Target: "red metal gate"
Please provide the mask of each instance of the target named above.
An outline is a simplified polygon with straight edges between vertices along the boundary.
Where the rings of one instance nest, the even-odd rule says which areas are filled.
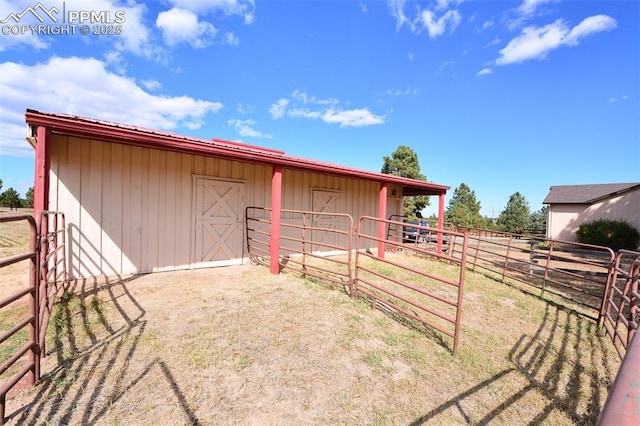
[[[42,354],[46,355],[45,340],[48,323],[53,306],[60,291],[66,289],[67,277],[66,263],[65,259],[66,243],[65,233],[66,227],[65,217],[63,213],[50,211],[41,211],[38,217],[38,228],[39,274],[38,278],[39,286],[39,303],[38,310],[39,330],[38,341]]]
[[[617,254],[607,284],[600,320],[607,334],[611,339],[618,353],[623,360],[600,417],[598,424],[603,425],[634,424],[640,424],[640,394],[639,390],[640,376],[640,342],[637,331],[640,323],[640,252],[621,250]]]
[[[353,219],[348,214],[303,211],[282,209],[280,223],[280,256],[277,260],[281,270],[296,272],[306,277],[329,281],[333,289],[338,285],[349,291],[352,281],[352,261]],[[249,257],[253,263],[268,263],[274,261],[270,257],[270,208],[258,207],[247,207],[245,216],[246,220],[246,238]]]
[[[418,225],[364,216],[360,218],[357,236],[356,263],[354,286],[354,296],[358,297],[361,293],[370,300],[373,308],[379,308],[393,315],[400,315],[418,321],[426,327],[437,330],[453,339],[452,353],[456,354],[460,336],[464,280],[466,265],[467,235]],[[410,228],[418,236],[433,234],[440,247],[443,241],[461,240],[462,244],[461,256],[456,258],[442,252],[428,240],[417,238],[408,241],[404,235],[401,242],[394,238],[380,239],[376,232],[380,225],[402,229]],[[426,271],[420,260],[426,258],[445,260],[458,268],[448,276]],[[396,256],[392,253],[386,253],[382,256],[374,253],[369,247],[376,246],[381,242],[391,251],[402,250],[404,254]]]
[[[0,368],[0,423],[4,423],[6,396],[9,391],[26,376],[27,384],[34,385],[40,378],[40,360],[45,354],[45,341],[47,326],[57,296],[67,283],[65,252],[65,219],[63,214],[58,212],[42,211],[37,216],[37,222],[32,215],[25,214],[0,217],[0,223],[25,221],[30,229],[28,249],[21,253],[17,253],[0,260],[0,268],[7,267],[28,261],[28,284],[20,290],[0,301],[0,319],[9,318],[3,326],[10,328],[0,335],[0,345],[3,345],[3,352],[11,354],[7,359],[3,359]],[[28,303],[24,303],[24,298],[28,298]],[[21,319],[12,319],[21,315]]]
[[[639,326],[640,318],[640,301],[639,286],[640,264],[640,252],[620,250],[616,255],[612,270],[607,281],[605,298],[600,316],[600,322],[611,339],[618,353],[622,359]]]
[[[0,365],[0,375],[4,375],[9,371],[9,377],[3,377],[0,389],[0,422],[4,423],[6,395],[23,377],[27,376],[27,384],[34,385],[40,376],[40,359],[41,353],[38,341],[39,328],[38,313],[38,283],[37,279],[38,263],[37,237],[38,233],[35,219],[30,215],[14,215],[10,216],[0,217],[0,223],[27,221],[30,230],[28,251],[15,254],[0,260],[0,269],[22,262],[28,262],[28,270],[29,278],[27,286],[0,301],[0,312],[4,314],[10,310],[15,310],[20,300],[28,299],[28,309],[24,310],[17,308],[18,314],[24,316],[0,335],[0,345],[11,345],[9,351],[14,350],[13,354]],[[11,369],[17,366],[18,370],[11,374]],[[28,336],[22,336],[26,328]]]

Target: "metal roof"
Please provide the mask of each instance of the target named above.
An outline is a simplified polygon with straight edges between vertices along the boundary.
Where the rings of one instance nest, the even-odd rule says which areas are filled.
[[[580,185],[569,185],[551,186],[549,193],[543,201],[543,204],[590,204],[615,195],[624,192],[631,190],[635,188],[640,188],[640,181],[633,183],[622,183],[602,184]]]
[[[382,183],[402,185],[404,195],[443,195],[451,187],[443,185],[354,168],[320,161],[287,155],[282,151],[214,138],[210,140],[187,136],[115,122],[59,113],[48,113],[27,109],[25,116],[26,123],[31,126],[45,126],[51,133],[97,139],[117,143],[227,159],[265,165],[280,166],[286,169],[304,170],[358,179],[371,180]]]

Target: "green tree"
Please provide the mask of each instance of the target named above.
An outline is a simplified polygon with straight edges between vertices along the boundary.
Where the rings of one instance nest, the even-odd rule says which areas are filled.
[[[541,209],[531,214],[531,230],[536,233],[545,234],[546,236],[546,224],[547,220],[548,206],[543,206]]]
[[[481,204],[477,200],[474,192],[466,183],[462,183],[456,188],[445,213],[445,221],[457,226],[470,227],[481,227],[484,221],[480,213]]]
[[[25,197],[25,198],[22,203],[24,208],[25,207],[33,207],[34,205],[34,187],[30,187],[27,191]]]
[[[531,220],[531,215],[529,205],[524,196],[518,192],[516,192],[510,196],[510,198],[504,210],[500,214],[498,221],[499,228],[506,232],[521,233],[525,230],[530,228]]]
[[[391,157],[385,156],[383,158],[384,162],[381,171],[382,173],[419,180],[426,181],[426,176],[421,173],[417,153],[411,148],[407,146],[401,145],[391,154]],[[410,220],[417,218],[417,213],[421,212],[425,207],[429,205],[429,197],[425,196],[405,196],[403,202],[403,214]]]
[[[21,207],[20,195],[14,188],[10,187],[0,195],[0,205],[7,207]]]
[[[3,182],[1,178],[0,181],[0,191],[2,188]]]

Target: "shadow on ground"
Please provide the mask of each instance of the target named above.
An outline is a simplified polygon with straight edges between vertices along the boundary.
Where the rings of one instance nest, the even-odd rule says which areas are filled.
[[[457,410],[467,424],[486,425],[496,420],[507,410],[518,410],[518,401],[537,395],[542,402],[537,412],[524,415],[522,424],[536,425],[543,423],[554,410],[560,410],[576,424],[596,424],[602,405],[607,396],[601,393],[603,383],[607,389],[613,381],[612,366],[607,350],[603,350],[606,344],[594,321],[556,306],[547,305],[543,319],[534,335],[522,335],[512,348],[508,355],[509,362],[513,367],[505,369],[491,377],[474,385],[413,421],[411,425],[427,424],[445,411]],[[477,406],[473,401],[478,395],[492,389],[511,389],[513,383],[521,383],[518,388],[499,398],[502,402],[494,407],[488,406],[482,417],[478,417]],[[470,415],[469,405],[474,407],[474,416]],[[605,377],[598,371],[605,371]]]
[[[160,385],[167,389],[168,398],[178,401],[185,422],[192,424],[201,423],[187,402],[177,381],[165,362],[157,356],[146,358],[146,365],[130,368],[129,362],[138,350],[147,325],[144,309],[128,290],[127,284],[135,278],[100,282],[96,279],[75,281],[73,292],[64,292],[51,318],[48,331],[47,354],[43,361],[53,364],[51,370],[43,374],[37,393],[31,395],[30,402],[12,412],[10,407],[5,421],[18,424],[67,424],[71,423],[92,424],[107,417],[112,406],[123,397],[136,391],[136,386],[156,369],[161,370],[155,377],[162,377],[165,383]],[[98,291],[103,295],[108,294],[108,300],[96,298]],[[82,319],[80,328],[75,320],[79,314]],[[109,310],[110,314],[106,315],[105,310]],[[114,308],[118,315],[113,315]],[[83,380],[79,385],[76,380]]]

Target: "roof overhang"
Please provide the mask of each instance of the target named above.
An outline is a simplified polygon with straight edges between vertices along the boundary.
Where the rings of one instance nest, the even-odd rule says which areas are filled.
[[[218,139],[207,140],[118,123],[64,114],[45,113],[34,110],[27,110],[25,114],[26,123],[33,127],[46,127],[51,134],[55,134],[100,140],[115,143],[177,152],[271,166],[280,166],[286,169],[313,171],[323,174],[375,181],[402,186],[404,195],[444,195],[450,187],[442,185],[354,168],[287,155],[282,151]],[[38,143],[32,138],[28,138],[30,144]]]

